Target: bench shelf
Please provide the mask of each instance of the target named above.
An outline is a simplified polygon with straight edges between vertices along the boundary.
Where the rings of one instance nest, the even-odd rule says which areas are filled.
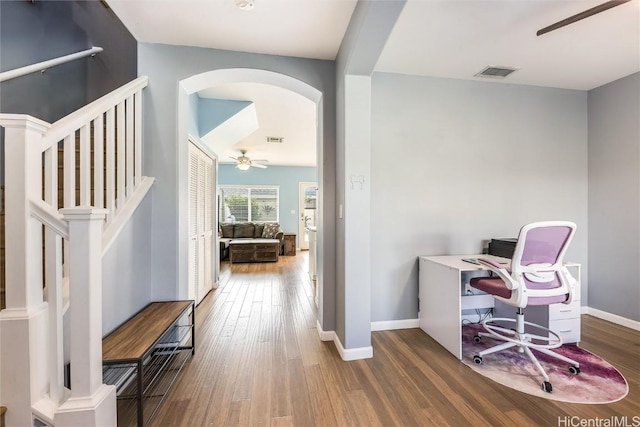
[[[105,384],[115,384],[118,398],[118,426],[136,425],[142,427],[150,422],[189,357],[195,353],[195,317],[193,301],[168,301],[151,303],[103,339],[103,380]]]

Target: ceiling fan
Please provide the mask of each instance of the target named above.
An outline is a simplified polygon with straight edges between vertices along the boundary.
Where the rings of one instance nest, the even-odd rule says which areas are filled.
[[[574,15],[550,25],[537,31],[536,35],[540,36],[544,34],[586,18],[605,11],[611,8],[621,5],[630,1],[631,0],[609,0],[609,1]]]
[[[268,162],[268,160],[262,159],[256,160],[252,160],[246,156],[246,150],[240,150],[242,156],[236,157],[229,157],[236,161],[236,168],[241,169],[239,170],[245,171],[252,167],[263,168],[267,168],[267,166],[261,163]]]

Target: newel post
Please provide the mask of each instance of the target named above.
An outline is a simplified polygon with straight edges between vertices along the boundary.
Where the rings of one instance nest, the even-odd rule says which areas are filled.
[[[9,408],[6,414],[6,425],[33,425],[32,405],[39,400],[48,392],[47,357],[47,305],[43,299],[42,255],[42,232],[40,224],[31,217],[30,200],[42,199],[42,138],[50,127],[49,123],[21,114],[0,114],[0,124],[4,129],[5,193],[5,251],[6,273],[6,308],[0,312],[0,402]]]
[[[70,353],[71,397],[60,406],[55,415],[55,425],[74,426],[116,426],[116,402],[115,387],[104,385],[102,381],[102,226],[108,210],[89,207],[77,207],[60,210],[62,215],[69,225],[70,330]]]

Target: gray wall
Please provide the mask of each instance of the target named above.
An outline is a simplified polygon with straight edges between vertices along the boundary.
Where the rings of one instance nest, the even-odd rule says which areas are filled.
[[[372,175],[376,173],[370,162],[372,125],[371,108],[371,75],[388,36],[405,4],[405,0],[394,1],[360,2],[356,5],[336,60],[337,100],[337,204],[343,215],[338,219],[336,245],[337,284],[336,289],[336,334],[346,350],[362,351],[357,357],[369,357],[371,353],[371,237],[370,230],[371,212],[370,208]]]
[[[180,226],[178,198],[179,169],[186,170],[186,165],[177,165],[179,143],[185,145],[188,141],[177,141],[178,132],[176,115],[178,98],[178,82],[195,75],[214,70],[233,68],[251,68],[281,73],[305,82],[323,93],[322,105],[324,122],[322,148],[322,154],[319,159],[318,177],[324,194],[322,204],[324,221],[323,228],[324,250],[333,257],[334,235],[333,214],[334,210],[335,178],[335,71],[333,62],[196,48],[143,43],[138,46],[138,68],[140,75],[149,75],[150,85],[145,95],[145,132],[144,149],[146,154],[144,164],[146,173],[157,178],[153,194],[152,228],[153,232],[152,253],[152,297],[157,300],[176,298],[182,288],[186,289],[186,283],[180,283],[179,268],[180,261],[178,231]],[[324,292],[333,295],[335,268],[331,259],[327,256],[323,268]],[[333,316],[325,315],[324,330],[333,330]]]
[[[218,185],[275,185],[279,187],[279,223],[284,231],[298,234],[298,228],[300,215],[298,202],[299,194],[299,182],[317,182],[317,169],[313,167],[279,166],[270,166],[265,169],[250,168],[246,171],[240,171],[234,165],[220,164],[218,168]]]
[[[417,319],[418,304],[417,255],[478,254],[490,239],[496,237],[516,237],[522,224],[542,220],[562,219],[577,222],[578,230],[567,258],[583,264],[582,305],[587,304],[587,96],[585,92],[467,81],[386,74],[374,74],[372,81],[372,180],[372,321]]]
[[[150,219],[153,207],[151,192],[145,198],[121,232],[117,239],[104,255],[103,260],[103,333],[106,335],[146,305],[151,301],[150,263],[151,245],[151,224]]]
[[[137,42],[113,13],[99,2],[75,1],[0,1],[0,71],[5,71],[84,50],[94,46],[104,47],[104,51],[93,58],[84,58],[54,67],[43,73],[35,73],[0,83],[0,113],[25,113],[49,122],[53,122],[137,77]]]
[[[636,321],[640,321],[640,101],[640,72],[588,92],[589,206],[589,306]]]

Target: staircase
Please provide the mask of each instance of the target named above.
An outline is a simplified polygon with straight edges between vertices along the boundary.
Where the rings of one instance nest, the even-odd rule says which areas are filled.
[[[5,186],[2,192],[8,203],[0,206],[0,277],[0,404],[7,407],[6,420],[8,426],[34,425],[34,420],[43,425],[115,425],[115,391],[102,383],[102,256],[129,220],[153,184],[153,178],[142,176],[142,91],[148,84],[147,77],[141,77],[52,124],[24,115],[0,114],[0,125],[5,128]],[[65,387],[64,373],[67,363],[71,365],[70,388]]]

